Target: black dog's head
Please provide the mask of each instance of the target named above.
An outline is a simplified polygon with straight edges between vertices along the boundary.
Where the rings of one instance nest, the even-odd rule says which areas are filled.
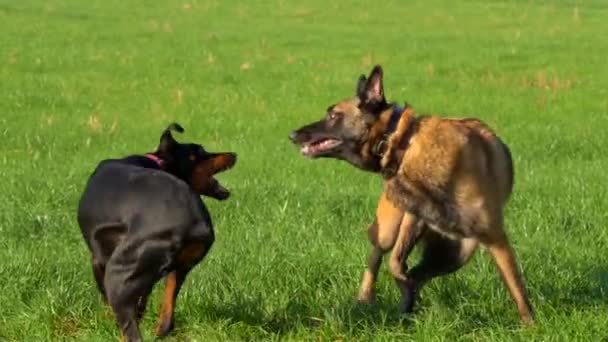
[[[171,131],[184,132],[184,129],[178,123],[173,123],[164,131],[160,139],[160,143],[157,150],[154,154],[160,158],[163,162],[163,169],[168,172],[185,181],[192,187],[194,191],[200,194],[221,200],[228,198],[230,194],[228,190],[221,185],[213,176],[218,173],[231,168],[236,162],[236,154],[231,152],[215,153],[207,152],[201,145],[189,143],[182,144],[177,142],[173,137]]]
[[[386,101],[383,88],[383,73],[381,65],[377,65],[372,70],[369,76],[361,75],[357,84],[355,96],[344,100],[329,107],[323,119],[300,128],[290,133],[290,140],[301,147],[301,152],[304,156],[312,158],[325,157],[345,160],[356,166],[366,170],[374,171],[378,167],[377,158],[364,151],[365,146],[370,145],[371,133],[373,126],[378,126],[381,114],[391,107]]]

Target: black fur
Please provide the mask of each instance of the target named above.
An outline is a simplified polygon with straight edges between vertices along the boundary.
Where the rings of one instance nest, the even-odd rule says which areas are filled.
[[[207,153],[200,145],[177,143],[171,134],[172,130],[183,132],[183,128],[177,124],[172,124],[163,132],[158,150],[152,154],[164,161],[162,167],[154,160],[144,155],[134,155],[121,159],[111,159],[100,162],[88,181],[78,207],[78,221],[82,234],[91,253],[95,279],[105,301],[109,302],[115,314],[122,332],[129,341],[139,341],[138,319],[145,309],[146,299],[155,283],[170,272],[185,267],[178,262],[178,254],[185,246],[195,243],[204,246],[205,253],[199,258],[202,259],[214,242],[214,232],[210,215],[199,195],[193,191],[189,183],[190,177],[197,162],[210,158],[213,154]],[[194,265],[201,260],[193,260]]]

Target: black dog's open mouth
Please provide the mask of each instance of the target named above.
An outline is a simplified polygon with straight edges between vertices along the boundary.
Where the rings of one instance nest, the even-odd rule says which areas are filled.
[[[220,182],[214,177],[218,174],[231,169],[236,163],[237,157],[235,153],[214,153],[207,159],[198,164],[193,174],[192,181],[193,186],[196,192],[202,195],[214,198],[220,200],[224,200],[230,196],[230,191],[220,184]]]
[[[313,157],[321,155],[329,152],[333,150],[342,144],[342,141],[334,138],[323,138],[309,143],[303,143],[301,148],[301,152],[303,156],[309,157]]]
[[[223,200],[228,198],[230,195],[230,191],[226,188],[214,177],[212,177],[211,184],[212,182],[212,186],[210,190],[210,196],[219,200]],[[231,163],[231,164],[224,167],[216,171],[214,175],[226,171],[230,169],[234,166],[234,162]]]
[[[230,195],[230,191],[220,184],[218,180],[213,177],[211,180],[211,184],[208,190],[202,194],[219,200],[223,200],[227,199]]]
[[[227,199],[230,195],[230,191],[220,184],[215,177],[211,177],[211,182],[212,184],[209,195],[214,198],[221,200]],[[214,170],[214,176],[218,174],[226,171],[231,169],[236,163],[236,154],[228,154],[228,153],[219,158],[226,158],[220,167]]]

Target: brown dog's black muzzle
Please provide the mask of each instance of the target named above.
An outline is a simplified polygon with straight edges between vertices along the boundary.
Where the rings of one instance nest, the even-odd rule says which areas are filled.
[[[295,130],[290,133],[289,138],[294,144],[301,144],[308,143],[315,139],[324,137],[328,135],[328,133],[326,130],[325,123],[324,119],[307,125]]]
[[[293,143],[297,143],[297,138],[298,134],[297,131],[293,131],[289,134],[289,138]]]
[[[305,129],[308,127],[304,127],[297,130],[292,131],[289,136],[289,139],[295,144],[302,144],[308,142],[312,139],[312,135]]]

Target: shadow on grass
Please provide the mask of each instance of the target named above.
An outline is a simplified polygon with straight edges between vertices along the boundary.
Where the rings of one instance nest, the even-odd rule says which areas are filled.
[[[608,294],[608,264],[597,264],[588,266],[584,268],[570,281],[568,281],[567,285],[543,284],[539,287],[539,293],[550,302],[561,307],[567,306],[574,307],[578,307],[604,305]]]
[[[206,320],[217,321],[227,321],[232,324],[243,323],[249,326],[254,326],[268,333],[275,335],[285,335],[299,329],[314,329],[321,328],[328,320],[341,322],[348,331],[352,332],[368,330],[372,327],[383,327],[400,325],[407,326],[411,316],[406,316],[399,314],[397,303],[378,303],[371,305],[358,304],[353,300],[346,300],[337,306],[330,308],[332,312],[328,317],[324,312],[323,308],[313,307],[295,300],[283,307],[269,312],[264,312],[262,300],[259,299],[218,306],[212,305],[201,308],[206,316]]]
[[[372,305],[360,305],[346,295],[338,306],[324,307],[314,302],[307,302],[304,297],[294,299],[284,306],[271,311],[265,310],[264,298],[241,298],[236,302],[220,305],[208,304],[199,309],[204,313],[204,321],[224,321],[231,325],[240,323],[257,328],[267,334],[282,336],[301,329],[323,329],[323,325],[331,325],[331,329],[338,327],[346,333],[355,335],[359,332],[367,332],[371,329],[382,329],[399,326],[407,329],[413,325],[415,320],[423,317],[425,308],[435,305],[451,308],[461,314],[463,309],[458,298],[466,298],[468,303],[482,303],[487,300],[483,295],[468,287],[466,281],[459,279],[453,279],[433,289],[426,287],[416,304],[414,313],[407,315],[400,314],[397,302],[382,300]],[[586,306],[596,306],[601,303],[605,303],[605,298],[608,291],[608,265],[591,267],[582,272],[577,281],[570,284],[566,288],[546,283],[536,286],[531,300],[539,309],[547,305],[579,309]],[[509,296],[505,293],[504,303],[513,308],[512,315],[498,321],[492,313],[486,310],[465,310],[467,331],[497,325],[514,328],[521,326],[515,309]]]

